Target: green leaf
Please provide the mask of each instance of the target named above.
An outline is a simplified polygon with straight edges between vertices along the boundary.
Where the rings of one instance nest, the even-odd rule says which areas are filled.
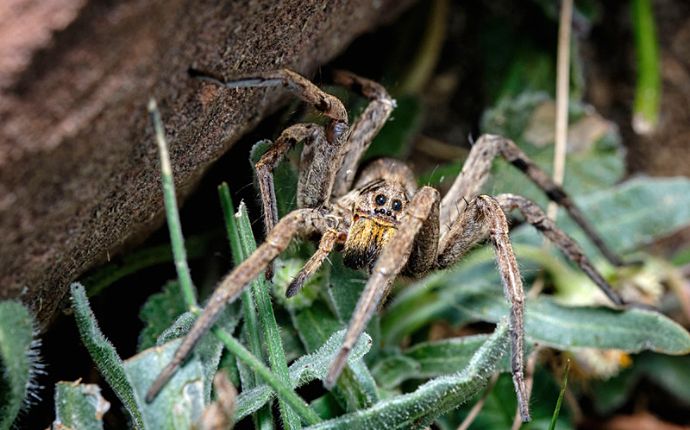
[[[651,243],[656,239],[666,236],[690,224],[690,179],[684,177],[670,178],[648,178],[640,177],[625,182],[617,187],[591,194],[576,201],[599,231],[603,234],[608,244],[619,253],[626,253]],[[573,231],[573,236],[580,244],[585,241],[582,233],[577,233],[573,222],[565,219],[561,222],[559,217],[559,223],[565,231]]]
[[[176,319],[186,311],[186,306],[180,295],[179,285],[177,281],[170,281],[165,284],[161,292],[151,295],[141,309],[139,316],[145,325],[139,336],[138,347],[138,352],[156,345],[156,339],[168,328],[174,323]]]
[[[331,257],[332,266],[331,268],[330,287],[327,291],[327,298],[329,303],[334,310],[337,317],[340,322],[344,323],[348,322],[355,308],[361,294],[367,281],[367,276],[361,271],[354,270],[347,267],[343,263],[341,254],[336,254]]]
[[[579,307],[565,307],[557,304],[550,298],[543,296],[526,302],[525,314],[525,332],[532,341],[561,350],[581,348],[619,349],[628,352],[636,352],[648,350],[669,354],[678,355],[690,353],[690,334],[682,327],[662,314],[657,312],[633,308],[622,311],[605,308]],[[498,295],[480,291],[475,291],[466,295],[453,304],[457,309],[479,320],[496,322],[509,313],[508,305],[504,299]]]
[[[149,404],[143,403],[142,411],[146,427],[152,429],[175,428],[191,428],[200,417],[205,405],[204,380],[206,376],[201,361],[195,357],[186,362],[176,373],[153,402]],[[130,358],[124,362],[124,369],[138,398],[143,400],[147,391],[162,368],[170,362],[181,340],[175,340],[160,346],[148,349]]]
[[[510,429],[513,423],[517,405],[513,382],[510,373],[503,373],[499,377],[495,385],[486,398],[484,405],[480,412],[476,417],[471,428],[476,429]],[[547,429],[552,419],[554,409],[560,389],[553,377],[552,372],[537,364],[534,376],[532,393],[530,399],[530,410],[532,421],[520,425],[520,430],[543,430]],[[468,414],[478,397],[438,420],[436,421],[444,424],[440,428],[455,430]],[[570,423],[567,408],[559,415],[557,428],[563,430],[573,428]]]
[[[87,430],[98,430],[103,429],[102,417],[110,409],[110,404],[101,395],[100,388],[94,384],[82,384],[78,382],[58,382],[55,387],[55,411],[56,417],[52,428],[82,429]]]
[[[374,380],[363,361],[359,360],[351,363],[343,371],[336,384],[333,393],[343,408],[349,410],[356,410],[371,405],[378,399],[378,395]],[[311,353],[330,338],[341,328],[343,323],[339,322],[326,308],[323,303],[317,302],[312,306],[292,315],[293,323],[307,351]]]
[[[289,376],[292,387],[298,387],[317,379],[324,379],[330,363],[334,358],[342,343],[345,329],[335,333],[319,348],[313,353],[303,356],[294,362],[289,368]],[[237,401],[236,420],[239,420],[260,408],[274,396],[274,392],[267,385],[261,385],[250,390],[241,393]],[[371,338],[365,333],[357,342],[348,359],[350,365],[360,360],[368,350],[371,344]]]
[[[508,346],[509,339],[508,325],[505,321],[498,325],[494,333],[475,354],[466,368],[461,372],[434,379],[422,385],[414,392],[384,400],[367,409],[348,414],[332,420],[326,421],[309,429],[366,429],[423,428],[432,422],[434,418],[453,409],[471,398],[485,386]]]
[[[200,362],[203,368],[204,374],[204,403],[209,405],[211,398],[212,382],[220,363],[223,347],[223,342],[214,336],[204,336],[199,343],[194,349],[193,354]],[[157,346],[161,346],[173,340],[184,336],[189,332],[197,317],[193,312],[185,312],[169,327],[159,336],[155,344]],[[237,304],[234,303],[227,306],[219,318],[215,325],[221,328],[228,333],[232,333],[239,322],[240,316]]]
[[[690,179],[682,177],[670,178],[656,178],[640,177],[625,182],[612,188],[576,198],[576,202],[610,247],[615,251],[622,254],[631,252],[690,224]],[[558,225],[578,242],[588,255],[598,255],[596,249],[575,224],[563,211],[559,211]],[[522,229],[512,232],[511,237],[514,242],[535,244],[543,242],[533,228]]]
[[[34,379],[37,373],[42,373],[42,367],[38,360],[38,354],[37,349],[40,343],[33,339],[34,331],[34,322],[27,308],[19,302],[13,301],[2,301],[0,305],[0,356],[0,429],[9,429],[23,407],[29,403],[29,396],[36,396],[35,390],[39,387],[35,385]]]
[[[410,379],[425,379],[457,372],[465,368],[479,348],[488,340],[489,335],[474,335],[436,341],[419,343],[401,353],[390,356],[378,362],[374,368],[373,373],[376,379],[384,388],[392,389],[404,381]],[[497,366],[497,370],[502,372],[511,370],[507,359],[503,359]]]
[[[142,403],[136,395],[132,385],[126,373],[121,360],[112,344],[104,337],[89,306],[84,287],[80,284],[74,282],[71,286],[72,306],[74,311],[75,319],[82,340],[98,369],[120,400],[132,419],[135,427],[141,429],[147,428],[140,407]],[[155,374],[150,377],[151,382]]]

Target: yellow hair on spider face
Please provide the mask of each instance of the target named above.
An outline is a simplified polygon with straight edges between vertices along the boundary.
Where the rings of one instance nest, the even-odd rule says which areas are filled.
[[[357,269],[365,267],[372,267],[376,260],[382,248],[390,239],[395,233],[396,229],[392,224],[381,220],[365,217],[358,217],[352,224],[349,230],[347,239],[344,246],[344,262],[349,267]]]

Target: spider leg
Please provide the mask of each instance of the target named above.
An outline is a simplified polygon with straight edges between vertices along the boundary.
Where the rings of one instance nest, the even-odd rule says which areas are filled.
[[[377,308],[379,303],[383,300],[389,291],[393,281],[405,265],[411,253],[415,239],[438,205],[440,195],[436,189],[429,187],[423,187],[416,194],[405,210],[405,215],[396,232],[385,246],[372,270],[371,275],[357,304],[351,319],[342,345],[335,359],[331,364],[329,371],[324,383],[327,388],[332,388],[345,365],[350,352]]]
[[[298,274],[292,281],[288,287],[286,293],[286,297],[290,298],[297,294],[304,284],[321,266],[323,262],[331,252],[337,242],[339,232],[333,228],[324,233],[320,240],[318,249],[307,262]]]
[[[510,323],[511,321],[511,368],[518,401],[519,410],[523,421],[530,421],[528,398],[524,378],[524,297],[523,286],[520,273],[508,234],[508,226],[505,214],[500,205],[493,197],[481,195],[471,201],[461,217],[452,225],[447,233],[442,236],[437,263],[440,268],[447,267],[455,262],[475,244],[488,235],[492,242],[505,294],[511,305]]]
[[[322,128],[314,124],[296,124],[284,130],[276,141],[260,159],[255,165],[255,169],[260,192],[264,215],[265,232],[268,234],[278,222],[278,214],[274,183],[273,171],[283,159],[288,151],[294,147],[297,143],[304,140],[308,140],[319,146],[326,139]]]
[[[299,208],[314,208],[328,204],[341,160],[343,151],[342,147],[346,144],[349,130],[347,112],[341,101],[336,97],[323,91],[306,78],[288,69],[281,69],[265,72],[259,72],[249,75],[226,80],[209,73],[190,69],[189,74],[193,77],[230,88],[273,87],[278,86],[284,88],[311,105],[331,120],[321,133],[314,132],[312,145],[308,139],[301,155],[297,197],[297,203]],[[274,152],[266,156],[277,158],[271,168],[275,167],[289,148],[278,146]],[[262,191],[262,200],[270,200],[264,203],[264,208],[270,208],[274,212],[274,196]],[[271,214],[272,218],[268,221],[271,226],[275,224],[276,216]],[[264,184],[264,188],[270,188],[269,184]]]
[[[625,305],[624,301],[595,268],[579,246],[575,241],[557,227],[553,221],[549,219],[540,207],[532,201],[521,196],[510,194],[503,194],[495,197],[499,203],[503,211],[507,213],[515,209],[519,210],[522,214],[527,222],[531,224],[545,236],[551,240],[567,257],[579,266],[613,303],[617,305]]]
[[[265,72],[259,72],[244,76],[233,78],[227,80],[207,72],[203,72],[195,69],[190,69],[189,73],[192,77],[224,86],[228,88],[245,88],[281,86],[313,106],[324,115],[337,122],[348,123],[348,116],[345,108],[338,98],[323,91],[306,78],[288,69],[281,69]]]
[[[530,178],[553,201],[564,207],[571,217],[580,227],[609,261],[616,266],[620,266],[625,263],[610,249],[567,194],[562,187],[558,185],[522,151],[510,140],[500,136],[492,135],[482,135],[472,148],[460,174],[444,198],[441,204],[441,235],[445,234],[466,206],[463,197],[470,199],[478,194],[488,175],[494,158],[500,155]]]
[[[361,157],[388,119],[395,106],[395,100],[391,97],[383,86],[373,81],[358,76],[349,72],[339,70],[334,73],[334,79],[335,83],[359,93],[368,98],[370,102],[351,127],[347,142],[343,147],[342,161],[338,171],[332,193],[335,198],[346,194],[351,188],[357,172],[357,166]]]
[[[173,375],[200,339],[212,326],[227,303],[235,300],[247,285],[251,281],[257,277],[280,253],[286,249],[294,236],[307,237],[313,234],[324,232],[335,227],[332,217],[327,217],[323,210],[313,209],[300,209],[292,212],[284,217],[275,227],[268,236],[263,244],[250,256],[223,279],[207,303],[202,313],[196,321],[176,351],[171,361],[161,372],[149,389],[146,396],[146,401],[151,402]]]

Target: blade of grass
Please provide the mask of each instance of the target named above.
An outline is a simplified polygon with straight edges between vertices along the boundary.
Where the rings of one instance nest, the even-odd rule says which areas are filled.
[[[566,391],[568,380],[568,376],[570,368],[571,361],[568,359],[565,367],[562,386],[559,395],[552,417],[550,425],[548,430],[555,430],[556,425],[562,404],[563,399]]]
[[[190,310],[198,308],[196,301],[196,295],[189,270],[179,216],[173,176],[164,130],[159,111],[155,99],[150,99],[148,106],[149,113],[154,127],[156,140],[159,151],[161,167],[161,176],[166,214],[170,235],[175,265],[183,297]]]
[[[234,266],[238,266],[249,255],[245,254],[235,212],[228,185],[224,182],[219,188],[219,195],[224,218]],[[263,353],[258,325],[258,320],[254,298],[250,290],[245,288],[241,294],[242,310],[244,319],[243,332],[245,340],[249,343],[249,347],[252,354],[263,362]],[[270,405],[257,412],[254,416],[255,427],[263,429],[272,427],[272,421]],[[258,383],[255,375],[247,371],[243,371],[242,363],[239,363],[243,390],[254,388]]]
[[[280,334],[271,303],[268,286],[264,277],[260,275],[251,285],[252,290],[256,305],[267,348],[269,362],[273,371],[286,384],[290,384],[287,364]],[[238,230],[242,247],[243,259],[248,257],[257,249],[246,207],[242,201],[237,214]],[[301,428],[299,417],[279,398],[279,407],[284,428],[290,429]]]
[[[661,94],[661,83],[659,71],[660,67],[659,62],[658,44],[651,0],[632,0],[633,29],[634,33],[637,58],[637,77],[632,126],[635,132],[639,134],[648,134],[653,132],[657,126]]]

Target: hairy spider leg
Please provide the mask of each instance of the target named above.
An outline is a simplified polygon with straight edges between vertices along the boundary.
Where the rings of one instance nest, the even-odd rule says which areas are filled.
[[[352,315],[343,343],[335,359],[331,364],[324,384],[328,389],[332,388],[346,364],[349,354],[380,303],[389,291],[393,281],[404,267],[410,256],[415,239],[425,223],[430,222],[430,216],[436,212],[439,204],[440,197],[438,191],[431,187],[422,187],[416,194],[405,209],[405,215],[396,232],[384,246],[361,296]]]
[[[146,396],[146,402],[152,402],[160,391],[173,375],[201,338],[213,325],[227,303],[234,301],[252,280],[256,278],[281,252],[285,250],[294,237],[308,237],[314,234],[323,233],[335,227],[333,219],[319,209],[298,209],[285,216],[270,233],[263,244],[243,262],[239,265],[222,280],[207,303],[201,315],[195,322],[191,329],[177,349],[170,363],[163,369],[149,389]]]
[[[370,145],[375,137],[387,121],[396,105],[395,101],[389,94],[383,86],[376,82],[361,77],[349,72],[339,70],[334,72],[334,79],[335,83],[362,95],[370,100],[369,104],[352,125],[350,131],[347,142],[343,147],[342,160],[337,173],[332,195],[334,197],[344,196],[352,187],[361,157]]]
[[[443,199],[441,206],[441,230],[443,234],[466,206],[462,198],[470,199],[478,194],[489,173],[493,159],[499,155],[521,171],[544,192],[547,197],[564,208],[606,258],[610,262],[616,266],[624,265],[623,261],[607,246],[605,242],[587,220],[562,187],[558,185],[521,150],[512,141],[501,136],[493,135],[482,135],[472,148],[461,173]]]
[[[265,152],[254,166],[257,178],[264,215],[265,233],[268,234],[278,222],[278,214],[274,183],[273,171],[289,151],[299,142],[304,140],[308,140],[308,145],[314,144],[320,146],[325,140],[325,133],[322,127],[315,124],[296,124],[284,130],[272,146]]]
[[[577,243],[557,227],[553,221],[549,219],[542,209],[535,203],[524,197],[511,194],[502,194],[494,197],[501,206],[504,212],[508,213],[516,209],[522,214],[526,221],[532,225],[558,247],[564,255],[576,264],[601,290],[614,304],[623,306],[625,304],[621,297],[616,293],[603,277],[596,269]]]
[[[336,244],[339,234],[338,230],[331,229],[322,235],[320,240],[318,249],[305,264],[296,277],[291,282],[286,291],[286,297],[290,298],[294,296],[300,291],[307,279],[309,279],[321,266]]]
[[[521,418],[525,422],[530,420],[528,397],[524,379],[524,294],[521,276],[508,234],[509,230],[505,214],[500,205],[494,198],[486,195],[480,195],[469,202],[468,206],[460,218],[456,220],[447,233],[442,237],[437,262],[438,267],[443,268],[453,264],[478,242],[484,239],[488,236],[492,242],[505,295],[511,304],[510,321],[511,347],[511,367]]]
[[[259,72],[244,76],[227,79],[227,80],[207,72],[190,69],[189,73],[192,77],[230,88],[248,88],[281,86],[316,108],[320,112],[333,120],[347,124],[348,120],[347,112],[341,101],[336,97],[324,92],[306,78],[288,69],[281,69],[265,72]]]

